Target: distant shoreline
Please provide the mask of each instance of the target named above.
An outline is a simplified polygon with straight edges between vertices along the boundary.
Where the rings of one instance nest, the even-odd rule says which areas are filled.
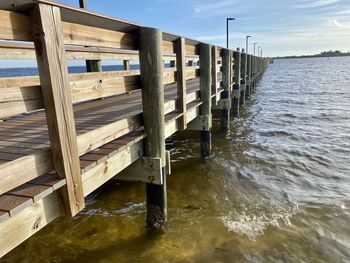
[[[306,58],[327,58],[342,57],[350,57],[350,55],[342,55],[340,56],[293,56],[279,57],[275,57],[272,59],[291,59]]]
[[[298,58],[323,58],[340,57],[345,57],[350,56],[350,52],[344,53],[346,52],[336,51],[325,51],[320,53],[320,54],[311,55],[307,55],[295,56],[297,55],[292,56],[274,57],[274,59],[281,59]]]

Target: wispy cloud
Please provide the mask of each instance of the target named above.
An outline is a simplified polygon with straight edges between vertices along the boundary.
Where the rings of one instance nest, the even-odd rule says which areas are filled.
[[[307,8],[314,8],[328,6],[336,3],[340,1],[338,0],[307,0],[296,4],[295,7],[298,8],[302,8],[300,9]]]

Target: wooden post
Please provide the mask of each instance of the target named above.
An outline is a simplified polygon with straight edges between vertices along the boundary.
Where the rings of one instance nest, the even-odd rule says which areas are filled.
[[[241,73],[242,78],[241,87],[240,104],[240,105],[244,105],[245,103],[246,92],[247,74],[247,54],[246,54],[244,49],[242,49],[242,54],[241,63],[242,61],[241,68]]]
[[[246,92],[246,98],[250,98],[251,93],[252,77],[252,55],[248,55],[248,71],[247,76],[248,74],[248,80]]]
[[[181,130],[185,129],[187,128],[186,111],[186,63],[185,50],[186,48],[185,43],[185,39],[181,37],[181,38],[177,39],[175,43],[177,70],[177,81],[178,107],[179,111],[183,114],[179,120],[179,125]]]
[[[131,70],[130,64],[130,60],[123,60],[123,66],[124,70],[129,71]]]
[[[223,87],[224,91],[221,94],[221,99],[231,100],[230,95],[231,75],[231,68],[230,64],[231,56],[231,52],[227,49],[223,49],[222,52],[222,75]],[[231,109],[222,109],[221,112],[221,130],[225,132],[229,130],[230,110]]]
[[[71,96],[71,92],[65,58],[65,54],[64,39],[61,24],[61,17],[59,8],[53,6],[42,4],[38,4],[33,9],[31,13],[31,20],[33,27],[33,36],[39,72],[43,101],[44,103],[52,154],[53,165],[59,177],[66,179],[66,191],[61,191],[66,209],[66,213],[72,216],[76,215],[85,206],[80,169],[77,141]]]
[[[234,81],[235,83],[233,87],[232,106],[232,108],[233,116],[237,116],[239,115],[239,111],[240,91],[241,71],[241,55],[240,50],[238,47],[237,50],[233,55],[234,55]]]
[[[212,101],[214,105],[217,105],[218,97],[217,99],[218,93],[218,88],[217,81],[218,83],[217,72],[217,59],[218,61],[217,54],[217,48],[218,47],[214,46],[212,48],[212,94],[216,94],[216,95],[213,101]]]
[[[211,46],[207,44],[201,43],[200,46],[200,96],[203,103],[200,107],[200,114],[203,116],[208,116],[208,119],[211,125],[211,85],[212,85],[211,70],[212,63],[211,61],[212,57],[211,52]],[[208,129],[200,131],[200,135],[201,155],[202,158],[206,158],[210,156],[211,150],[211,126]]]
[[[152,228],[162,228],[166,220],[167,214],[166,179],[165,166],[166,166],[165,147],[165,127],[164,106],[163,63],[162,40],[162,32],[156,29],[143,27],[139,31],[139,49],[142,95],[144,129],[146,136],[144,143],[145,157],[156,157],[161,158],[163,182],[163,185],[146,184],[147,204],[147,225]]]
[[[102,70],[101,60],[86,60],[86,68],[87,72],[101,72]],[[79,4],[80,8],[87,9],[87,0],[79,0]]]

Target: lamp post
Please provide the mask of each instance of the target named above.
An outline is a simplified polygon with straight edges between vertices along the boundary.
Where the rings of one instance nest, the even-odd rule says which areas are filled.
[[[248,46],[249,38],[253,37],[251,36],[246,36],[246,52],[248,55]]]
[[[226,29],[227,43],[227,48],[229,48],[229,21],[232,21],[236,19],[231,17],[230,18],[226,18]]]
[[[254,43],[254,57],[256,52],[256,47],[257,43]]]

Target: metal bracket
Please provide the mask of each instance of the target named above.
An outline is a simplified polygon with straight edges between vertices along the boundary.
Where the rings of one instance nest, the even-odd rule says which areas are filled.
[[[163,185],[162,166],[161,162],[161,158],[141,157],[133,163],[123,171],[116,176],[116,180],[127,181],[133,181],[142,182],[160,185]]]
[[[189,123],[187,127],[190,130],[207,131],[208,131],[211,129],[212,125],[212,116],[210,115],[199,115],[199,116]]]
[[[218,101],[217,105],[213,106],[212,107],[213,110],[227,110],[231,109],[231,99],[227,99],[229,98],[225,99],[222,99]]]

